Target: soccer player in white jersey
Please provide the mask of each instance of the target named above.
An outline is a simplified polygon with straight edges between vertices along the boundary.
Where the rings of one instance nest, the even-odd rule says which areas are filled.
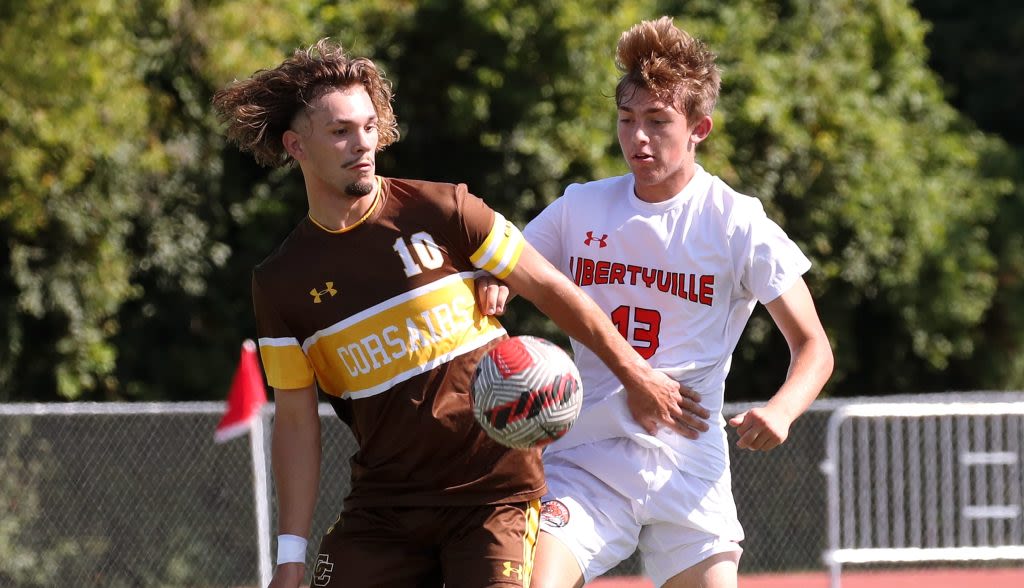
[[[811,263],[764,211],[759,200],[739,193],[695,163],[695,148],[709,136],[721,78],[712,52],[665,17],[636,25],[619,38],[616,60],[622,74],[616,90],[618,141],[631,174],[571,186],[524,229],[528,242],[594,299],[637,351],[654,366],[701,395],[701,404],[711,412],[711,430],[691,439],[664,428],[651,435],[630,418],[620,384],[594,354],[573,340],[574,355],[583,377],[584,408],[570,433],[547,448],[543,458],[550,493],[543,498],[540,539],[532,586],[541,588],[580,586],[613,568],[640,548],[645,570],[658,587],[735,588],[743,535],[732,496],[723,406],[724,386],[734,349],[756,303],[764,304],[789,345],[792,360],[784,383],[767,404],[729,419],[738,432],[738,448],[768,451],[786,440],[790,426],[817,396],[832,371],[833,355],[803,277]],[[501,309],[504,296],[491,287],[480,293]]]

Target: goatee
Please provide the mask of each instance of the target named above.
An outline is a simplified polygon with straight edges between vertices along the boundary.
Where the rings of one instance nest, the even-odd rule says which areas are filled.
[[[344,189],[346,195],[357,197],[364,196],[372,192],[374,185],[372,181],[358,181],[347,185]]]

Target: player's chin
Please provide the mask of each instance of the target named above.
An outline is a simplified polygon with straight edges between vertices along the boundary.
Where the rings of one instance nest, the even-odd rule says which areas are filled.
[[[641,186],[656,186],[662,183],[664,179],[664,175],[659,173],[658,171],[648,167],[634,167],[633,170],[634,179],[637,184]]]

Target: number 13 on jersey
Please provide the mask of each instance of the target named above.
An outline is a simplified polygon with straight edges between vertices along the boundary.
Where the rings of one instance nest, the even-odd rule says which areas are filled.
[[[612,311],[610,316],[613,323],[623,338],[627,340],[643,359],[650,359],[656,352],[660,344],[659,339],[661,320],[661,314],[658,310],[622,305]]]

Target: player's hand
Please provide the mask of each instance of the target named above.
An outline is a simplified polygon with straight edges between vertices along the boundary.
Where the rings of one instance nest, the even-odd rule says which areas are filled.
[[[476,277],[475,281],[477,302],[480,309],[484,316],[502,316],[505,311],[505,306],[509,299],[510,293],[509,289],[507,285],[490,274]]]
[[[700,433],[709,430],[707,420],[710,416],[710,412],[699,404],[700,394],[658,371],[650,370],[649,375],[642,385],[626,387],[626,401],[634,420],[642,426],[649,434],[654,435],[660,426],[666,426],[689,439],[696,439]]]
[[[754,451],[767,451],[773,449],[781,444],[788,438],[789,430],[793,420],[785,414],[770,405],[752,409],[735,416],[729,420],[728,424],[736,429],[739,436],[737,443],[738,448]]]
[[[268,588],[299,588],[304,579],[305,567],[303,563],[285,563],[277,566],[273,577]]]

